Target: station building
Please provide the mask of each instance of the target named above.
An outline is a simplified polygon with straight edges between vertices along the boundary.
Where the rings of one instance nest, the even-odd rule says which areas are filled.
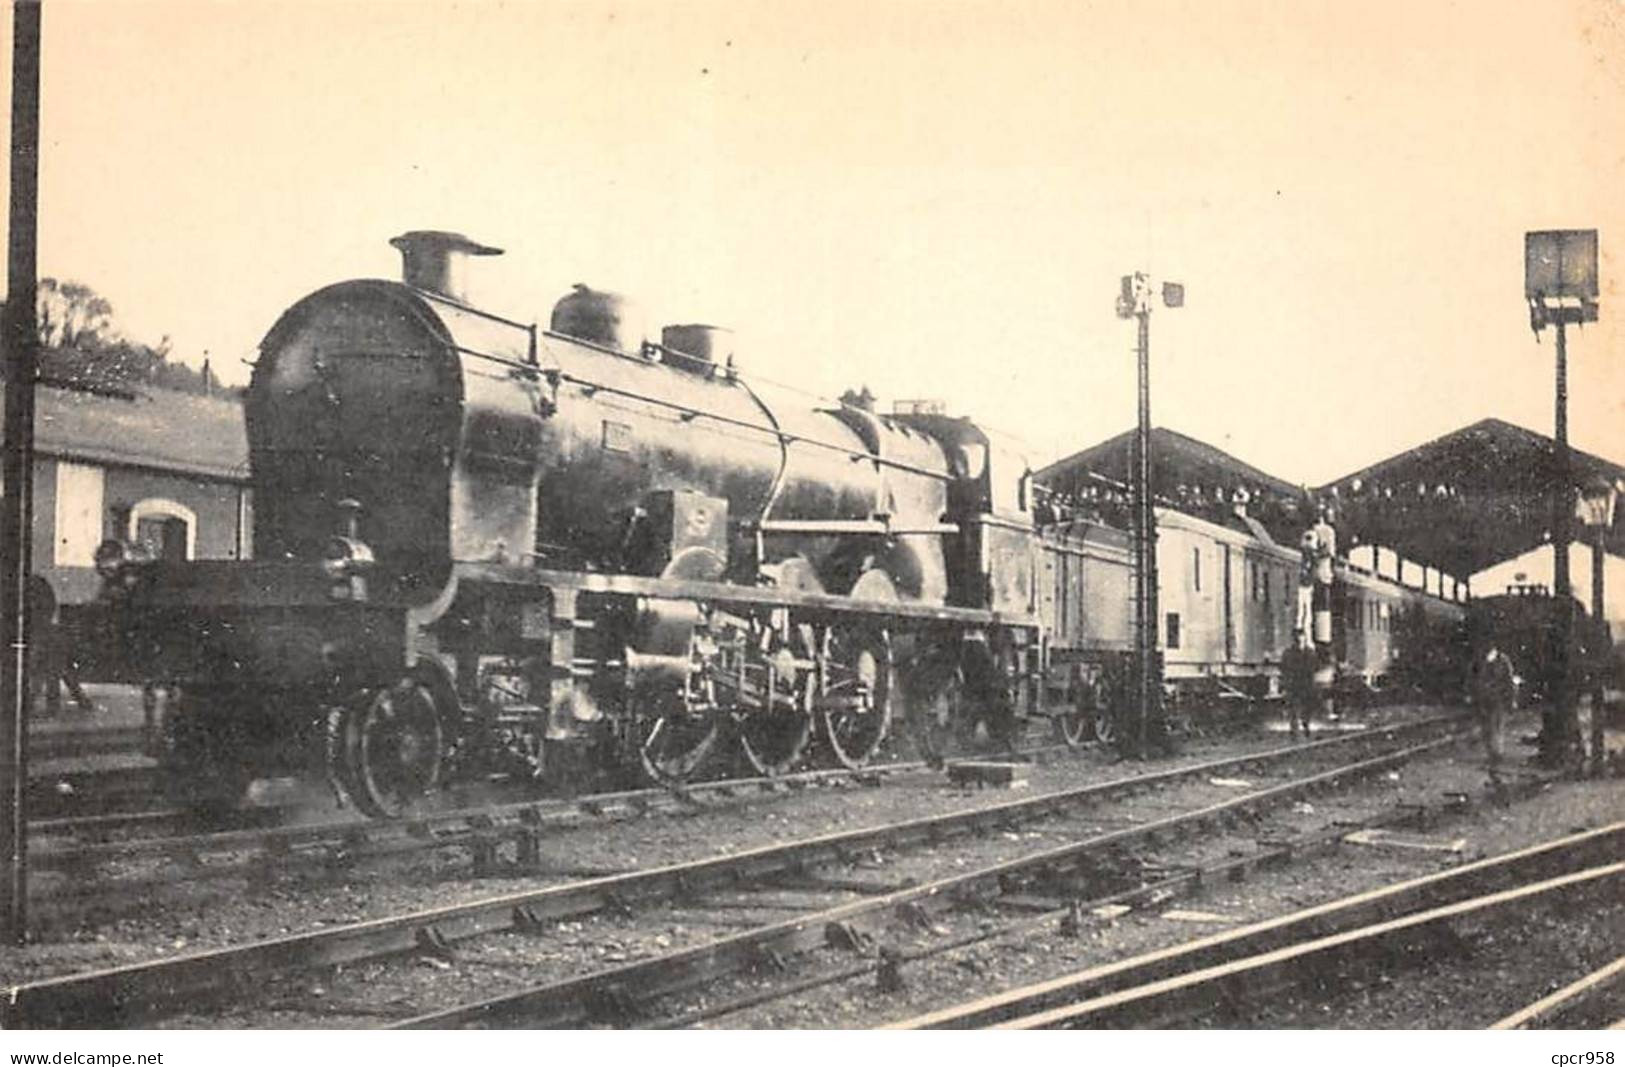
[[[247,559],[251,553],[252,508],[246,435],[241,404],[234,397],[193,395],[158,389],[147,391],[77,390],[42,385],[36,389],[34,504],[32,531],[33,572],[48,578],[62,603],[84,602],[95,597],[99,581],[94,569],[94,551],[104,540],[115,537],[142,544],[158,559]]]

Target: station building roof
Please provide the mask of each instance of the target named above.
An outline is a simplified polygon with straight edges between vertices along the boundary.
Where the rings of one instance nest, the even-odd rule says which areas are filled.
[[[248,450],[242,404],[230,396],[201,396],[160,389],[141,391],[90,391],[41,385],[36,389],[35,448],[38,455],[102,465],[137,467],[242,483],[249,481]]]
[[[1404,556],[1457,576],[1466,576],[1543,544],[1551,539],[1555,444],[1552,438],[1499,419],[1487,418],[1337,479],[1317,492],[1335,508],[1338,527],[1361,540],[1393,547]],[[1571,449],[1570,477],[1577,490],[1598,479],[1616,482],[1625,478],[1625,466],[1587,452]],[[1606,540],[1611,553],[1625,552],[1625,506],[1620,506]],[[1577,521],[1572,530],[1577,541],[1585,535]]]
[[[1307,489],[1261,470],[1213,446],[1164,427],[1152,428],[1153,481],[1159,504],[1248,531],[1259,522],[1277,543],[1293,543],[1312,519]],[[1134,433],[1131,429],[1035,472],[1035,482],[1062,496],[1088,498],[1101,494],[1120,495],[1131,482]],[[1245,491],[1248,518],[1236,518],[1233,508]]]
[[[1555,449],[1552,438],[1490,417],[1312,489],[1266,473],[1214,447],[1163,427],[1153,429],[1153,481],[1160,504],[1229,525],[1260,522],[1277,543],[1292,544],[1313,519],[1317,503],[1329,505],[1345,551],[1359,544],[1379,544],[1414,562],[1463,578],[1550,541],[1552,526],[1551,494]],[[1131,477],[1133,431],[1128,431],[1037,471],[1034,480],[1057,493],[1081,497],[1122,495]],[[1581,450],[1571,450],[1571,478],[1577,489],[1595,480],[1625,481],[1625,466]],[[1625,556],[1625,501],[1621,501],[1607,536],[1608,551]],[[1248,518],[1232,516],[1238,490],[1246,490]],[[1577,541],[1585,535],[1577,521],[1572,531]]]

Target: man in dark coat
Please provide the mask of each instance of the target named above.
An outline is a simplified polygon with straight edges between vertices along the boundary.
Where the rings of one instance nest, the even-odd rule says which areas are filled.
[[[1316,698],[1315,674],[1318,666],[1318,656],[1312,647],[1307,646],[1306,634],[1300,631],[1299,635],[1282,654],[1281,675],[1291,733],[1295,738],[1301,728],[1305,736],[1309,736],[1312,711]]]
[[[1492,642],[1481,655],[1475,658],[1472,681],[1472,697],[1479,716],[1491,779],[1498,782],[1500,765],[1503,759],[1502,733],[1506,714],[1515,707],[1516,691],[1516,674],[1511,660]]]

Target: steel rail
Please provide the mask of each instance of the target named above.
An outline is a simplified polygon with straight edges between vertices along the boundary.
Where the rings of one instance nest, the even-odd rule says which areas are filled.
[[[29,739],[30,760],[63,759],[95,754],[140,754],[148,738],[147,729],[141,726],[121,726],[81,730],[31,732]]]
[[[719,779],[583,794],[572,798],[546,797],[456,808],[393,820],[369,820],[370,825],[391,826],[438,818],[454,821],[483,814],[499,818],[537,806],[589,815],[642,814],[665,805],[681,806],[712,793],[725,798],[751,791],[770,793],[794,792],[812,785],[852,781],[865,785],[891,774],[929,768],[924,759],[874,763],[862,768],[818,768],[770,776]],[[104,835],[126,829],[197,827],[202,821],[196,813],[183,808],[165,808],[53,815],[30,819],[31,835],[54,836]],[[106,771],[72,771],[37,778],[43,791],[51,781],[84,781],[86,806],[99,805],[103,799],[91,786],[96,776],[112,775],[121,780],[134,774],[143,794],[157,791],[158,768],[143,767]],[[1073,745],[1057,742],[1020,748],[997,758],[1015,758],[1039,763],[1097,748],[1096,741]],[[245,817],[244,825],[206,827],[184,836],[194,838],[244,830],[261,819],[274,817],[277,808],[243,808],[234,814]],[[325,819],[315,823],[258,828],[269,833],[279,828],[286,831],[339,830],[362,824],[357,819]],[[993,757],[968,754],[948,756],[947,763]],[[238,849],[242,844],[223,837],[218,839],[223,848]],[[123,789],[115,791],[117,799],[127,795]],[[280,854],[282,842],[272,844]]]
[[[126,803],[135,798],[150,798],[155,794],[159,779],[157,767],[137,765],[102,769],[75,769],[31,775],[29,786],[34,801],[30,806],[31,820],[68,817],[66,813],[75,809],[88,813],[106,813],[107,809]]]
[[[0,1025],[8,1028],[119,1023],[152,1015],[188,998],[227,994],[240,983],[256,983],[275,973],[355,962],[445,944],[491,932],[534,928],[537,924],[640,903],[680,899],[708,886],[724,885],[844,858],[881,845],[892,847],[931,842],[1050,815],[1069,808],[1187,779],[1314,754],[1353,744],[1437,731],[1460,721],[1448,716],[1310,743],[1235,756],[964,811],[826,835],[640,871],[593,878],[164,959],[53,978],[12,987],[0,997]]]
[[[1625,977],[1625,955],[1620,957],[1553,993],[1493,1023],[1488,1029],[1497,1030],[1530,1029],[1548,1025],[1590,997],[1611,987]]]
[[[1352,831],[1414,825],[1461,810],[1466,798],[1441,804],[1402,804],[1370,818],[1334,823],[1331,827],[1283,842],[1261,842],[1258,851],[1200,865],[1177,868],[1175,872],[1146,882],[1134,888],[1095,898],[1052,899],[1044,912],[995,927],[909,952],[893,952],[889,963],[899,971],[904,966],[976,944],[1055,926],[1059,919],[1063,936],[1076,936],[1082,928],[1068,932],[1065,927],[1081,913],[1108,906],[1158,905],[1196,894],[1213,885],[1237,882],[1264,868],[1275,868],[1338,848]],[[886,960],[868,960],[837,972],[827,973],[662,1019],[648,1024],[650,1029],[677,1029],[733,1014],[810,990],[876,973],[886,965]],[[1030,898],[1024,901],[1024,908],[1040,901]]]
[[[192,833],[73,845],[36,845],[31,853],[37,870],[73,875],[83,891],[64,894],[54,885],[47,891],[55,903],[130,888],[138,880],[120,879],[111,887],[87,885],[79,877],[88,868],[111,862],[175,862],[187,881],[240,874],[243,868],[271,856],[280,866],[301,859],[327,863],[337,860],[358,861],[406,853],[464,848],[473,851],[476,874],[493,874],[499,866],[495,849],[513,842],[528,856],[539,853],[541,831],[581,816],[604,818],[638,816],[661,810],[701,810],[712,798],[731,799],[747,794],[785,795],[820,787],[873,786],[890,776],[929,769],[923,760],[875,764],[860,769],[830,768],[770,776],[730,779],[451,809],[394,820],[348,819],[269,827],[242,826]],[[100,834],[147,825],[168,828],[197,817],[185,811],[157,811],[50,820],[31,824],[36,835]],[[1085,750],[1057,744],[1025,750],[1018,755],[1036,762]],[[167,879],[150,876],[138,884],[163,885]],[[251,817],[256,808],[237,813]]]
[[[1426,943],[1426,937],[1465,917],[1480,919],[1514,909],[1551,904],[1555,899],[1614,888],[1625,881],[1625,861],[1618,861],[1455,902],[1239,959],[996,1024],[990,1029],[1027,1029],[1126,1026],[1147,1018],[1159,1023],[1203,1016],[1217,1005],[1231,1006],[1255,1000],[1263,993],[1276,993],[1313,975],[1324,976],[1336,962]]]
[[[611,1022],[632,994],[644,1000],[744,971],[783,953],[807,950],[825,942],[833,928],[847,930],[882,923],[895,914],[912,912],[916,922],[928,910],[944,908],[984,893],[999,893],[1039,874],[1073,875],[1093,859],[1131,846],[1177,836],[1355,778],[1383,771],[1457,739],[1453,735],[1136,827],[1102,834],[913,887],[795,917],[657,957],[602,970],[428,1013],[394,1024],[398,1028],[440,1028],[511,1025],[554,1028]]]
[[[1458,901],[1491,886],[1504,886],[1536,876],[1616,857],[1625,851],[1625,821],[1435,873],[1391,884],[1213,935],[926,1013],[889,1025],[891,1029],[980,1028],[1233,960],[1368,925],[1399,915]]]

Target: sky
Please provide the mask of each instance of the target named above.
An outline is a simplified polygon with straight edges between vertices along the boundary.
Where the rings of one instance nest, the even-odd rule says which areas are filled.
[[[1571,439],[1579,446],[1625,463],[1625,242],[1625,5],[1607,0],[1313,3],[1034,0],[337,2],[47,0],[44,12],[40,273],[85,282],[111,300],[121,330],[240,383],[278,312],[305,293],[343,277],[399,275],[389,237],[411,228],[455,229],[508,252],[473,265],[474,302],[545,325],[552,303],[576,281],[633,295],[649,324],[703,321],[733,326],[744,372],[830,396],[862,383],[888,401],[930,397],[1027,441],[1034,465],[1092,445],[1134,421],[1133,326],[1113,314],[1119,276],[1138,269],[1186,285],[1187,306],[1151,316],[1153,421],[1209,442],[1287,480],[1317,485],[1489,415],[1552,432],[1553,337],[1532,335],[1522,294],[1522,234],[1536,228],[1601,230],[1602,322],[1569,334]]]

